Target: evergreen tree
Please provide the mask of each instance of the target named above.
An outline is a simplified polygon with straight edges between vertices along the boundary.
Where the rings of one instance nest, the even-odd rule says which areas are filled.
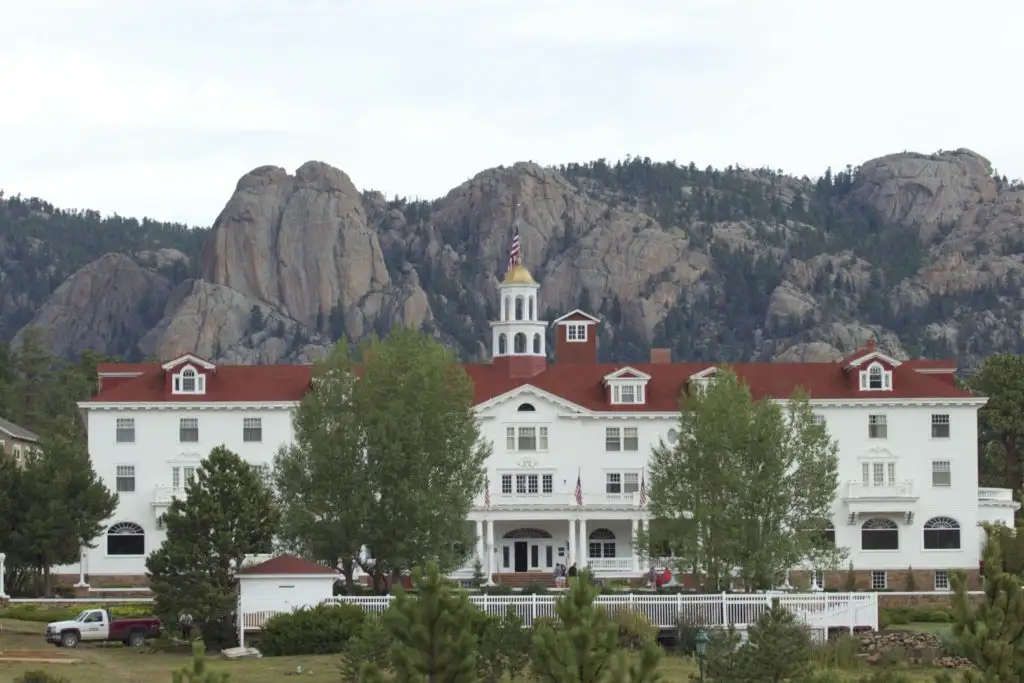
[[[193,643],[193,657],[191,663],[172,673],[172,683],[227,683],[231,674],[227,672],[212,672],[207,669],[203,644],[197,641]]]
[[[619,630],[617,625],[600,606],[593,604],[598,590],[593,586],[587,574],[582,574],[570,582],[570,590],[557,601],[555,609],[559,622],[551,628],[539,629],[533,639],[532,672],[543,683],[645,683],[656,681],[660,653],[656,643],[647,643],[636,666],[630,666],[626,651],[619,649]]]
[[[207,645],[218,648],[234,643],[232,620],[237,601],[234,571],[249,554],[269,552],[279,519],[271,494],[257,470],[222,445],[214,449],[198,468],[195,476],[185,484],[185,499],[175,499],[163,517],[168,535],[162,546],[146,560],[157,613],[166,621],[173,623],[182,612],[192,615]]]
[[[973,604],[968,594],[965,578],[961,572],[953,576],[953,583],[955,590],[953,635],[961,653],[975,664],[978,671],[964,671],[962,680],[966,683],[1001,683],[1024,680],[1024,591],[1019,577],[1003,571],[999,537],[994,535],[988,539],[984,553],[984,599],[978,604]]]
[[[808,629],[792,612],[775,604],[771,609],[760,616],[755,624],[750,627],[747,642],[733,654],[725,654],[724,658],[734,660],[730,662],[723,662],[732,673],[730,680],[764,683],[780,683],[791,680],[797,680],[810,673],[813,651]],[[713,680],[727,680],[720,676],[711,675]],[[712,663],[712,674],[717,673]],[[723,657],[715,657],[716,662]]]
[[[473,683],[477,681],[476,639],[472,630],[476,609],[470,602],[466,593],[452,588],[441,574],[436,563],[430,562],[425,573],[418,568],[413,570],[413,582],[418,594],[414,597],[399,588],[393,603],[384,614],[384,623],[393,644],[391,653],[394,679],[397,683],[412,683],[426,680],[430,683]],[[381,680],[376,665],[368,664],[363,673],[362,680]]]

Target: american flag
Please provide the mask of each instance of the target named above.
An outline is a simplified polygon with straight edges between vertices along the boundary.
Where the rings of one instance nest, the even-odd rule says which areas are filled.
[[[575,499],[578,506],[583,506],[583,496],[581,478],[579,472],[578,475],[575,491]]]
[[[485,494],[484,499],[485,507],[490,508],[491,504],[491,498],[489,488],[489,478],[486,484]]]
[[[510,250],[507,272],[511,270],[516,264],[520,262],[521,256],[521,239],[517,228],[514,233]]]
[[[640,485],[639,494],[639,504],[641,507],[646,505],[647,501],[647,495],[645,479],[645,476],[642,472],[642,477]]]

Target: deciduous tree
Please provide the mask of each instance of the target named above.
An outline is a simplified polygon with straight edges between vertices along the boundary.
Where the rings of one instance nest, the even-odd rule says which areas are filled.
[[[747,386],[726,368],[720,368],[705,390],[698,390],[681,396],[678,438],[674,447],[662,444],[652,452],[649,473],[652,532],[660,528],[671,538],[651,538],[648,542],[668,541],[677,558],[676,572],[698,571],[706,588],[719,590],[729,585],[733,568],[740,567],[742,583],[753,590],[777,586],[786,570],[807,561],[821,568],[832,567],[843,557],[843,551],[829,546],[822,532],[829,521],[837,487],[838,448],[823,425],[816,423],[808,399],[798,392],[784,406],[768,399],[754,401]]]
[[[173,623],[181,613],[191,614],[207,646],[218,647],[233,643],[234,633],[231,623],[236,604],[235,569],[241,565],[247,555],[268,552],[278,528],[279,514],[273,503],[271,493],[255,468],[224,447],[217,447],[204,459],[193,478],[185,484],[185,499],[174,499],[164,517],[167,536],[162,546],[146,560],[157,613]]]

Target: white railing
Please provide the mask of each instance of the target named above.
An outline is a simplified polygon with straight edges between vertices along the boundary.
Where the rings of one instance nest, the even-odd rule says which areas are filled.
[[[769,609],[775,599],[814,628],[842,627],[851,629],[857,627],[878,628],[877,594],[869,593],[806,595],[737,594],[648,595],[647,594],[600,595],[594,602],[611,611],[627,610],[640,612],[653,624],[661,628],[671,628],[681,623],[715,627],[732,627],[744,630]],[[472,595],[468,598],[477,607],[490,614],[504,614],[510,604],[525,624],[530,626],[536,618],[555,618],[556,595],[530,595],[504,596]],[[353,604],[370,613],[383,613],[391,603],[393,596],[335,596],[325,600],[323,604]],[[258,616],[253,618],[254,622],[266,618]],[[258,611],[254,615],[265,614]]]
[[[1013,501],[1013,493],[1011,489],[999,488],[978,488],[978,498],[986,500],[994,500]]]
[[[562,491],[550,493],[492,493],[492,507],[500,507],[504,505],[519,505],[562,506],[577,507],[575,496],[575,491]],[[614,493],[584,493],[584,506],[591,505],[614,505],[633,506],[639,504],[639,493],[635,492],[615,494]],[[481,497],[476,502],[477,506],[482,506],[485,498]]]
[[[632,572],[637,571],[635,565],[635,561],[633,557],[623,557],[621,558],[588,558],[587,563],[590,569],[597,571],[623,571]]]
[[[155,505],[169,505],[174,498],[184,499],[186,497],[184,487],[162,486],[158,486],[154,488],[152,503]]]
[[[897,499],[914,497],[914,485],[912,481],[907,481],[885,485],[872,485],[857,481],[850,481],[848,485],[847,498],[851,499],[870,498],[893,498]]]

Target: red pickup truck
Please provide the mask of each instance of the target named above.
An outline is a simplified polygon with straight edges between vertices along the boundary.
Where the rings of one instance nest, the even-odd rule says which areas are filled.
[[[161,624],[157,617],[149,617],[118,619],[111,619],[107,609],[92,609],[83,611],[72,620],[53,622],[47,624],[45,635],[47,642],[60,647],[74,648],[81,642],[121,641],[127,646],[140,647],[147,639],[159,637]]]

